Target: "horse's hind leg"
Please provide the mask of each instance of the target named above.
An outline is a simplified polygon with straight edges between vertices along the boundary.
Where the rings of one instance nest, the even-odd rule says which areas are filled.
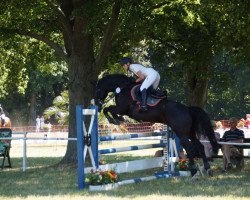
[[[203,160],[204,168],[209,175],[212,176],[213,176],[213,171],[212,171],[209,163],[207,158],[205,154],[204,147],[200,141],[196,138],[194,139],[192,139],[192,141],[198,151],[199,155],[201,156]]]
[[[187,139],[189,138],[183,137],[181,138],[180,139],[181,145],[183,146],[186,151],[188,159],[189,159],[189,169],[191,173],[192,178],[197,172],[197,171],[194,160],[194,151],[195,153],[193,146],[192,148],[192,143]]]

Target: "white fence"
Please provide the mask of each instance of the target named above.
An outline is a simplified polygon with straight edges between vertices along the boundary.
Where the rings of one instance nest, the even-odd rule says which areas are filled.
[[[21,144],[23,148],[23,157],[22,168],[24,172],[26,171],[27,167],[27,144],[42,143],[46,142],[45,141],[49,143],[53,142],[54,143],[55,141],[60,143],[67,144],[68,141],[77,141],[77,138],[67,138],[68,134],[69,133],[63,132],[45,132],[41,133],[19,132],[13,132],[12,135],[14,137],[8,138],[3,138],[6,139],[12,140],[12,145],[19,144]],[[244,131],[245,137],[246,138],[250,138],[250,129],[241,129]],[[224,129],[218,129],[217,131],[218,133],[219,131],[221,138],[226,130]],[[244,155],[249,156],[250,156],[250,150],[246,149],[245,151],[244,149]],[[220,144],[228,144],[233,145],[237,143],[230,143],[220,142]],[[246,143],[243,145],[249,145],[250,147],[250,143]]]

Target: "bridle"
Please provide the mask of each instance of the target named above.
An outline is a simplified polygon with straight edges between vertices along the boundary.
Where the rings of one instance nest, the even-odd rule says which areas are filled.
[[[105,99],[101,100],[103,99],[98,99],[96,100],[97,102],[97,105],[100,105],[103,109],[103,104],[105,104],[105,103],[110,101],[114,96],[112,95],[108,95]],[[97,90],[97,92],[98,92],[98,91]],[[96,102],[95,102],[95,103],[96,103]]]
[[[105,103],[105,102],[109,102],[111,99],[111,98],[115,97],[113,95],[107,95],[107,96],[106,98],[102,100],[103,99],[97,99],[95,103],[96,105],[96,102],[98,106],[99,104],[102,108],[103,106]],[[126,83],[122,84],[123,85],[118,87],[113,91],[109,91],[114,93],[112,94],[116,94],[114,95],[116,96],[120,94],[120,93],[123,89],[124,88],[128,85],[132,83],[130,82],[124,82]],[[100,90],[101,92],[101,89],[97,89],[99,90],[96,90],[96,95]]]

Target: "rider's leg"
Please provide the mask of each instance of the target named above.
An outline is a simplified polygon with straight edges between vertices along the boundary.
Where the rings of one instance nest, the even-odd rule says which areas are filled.
[[[156,71],[152,70],[152,71],[146,78],[143,82],[140,88],[142,100],[141,104],[142,110],[147,110],[147,90],[152,84],[152,87],[158,86],[159,82],[159,80],[158,73]]]
[[[160,76],[158,72],[157,72],[155,76],[154,81],[152,85],[153,89],[155,89],[156,90],[160,82]]]

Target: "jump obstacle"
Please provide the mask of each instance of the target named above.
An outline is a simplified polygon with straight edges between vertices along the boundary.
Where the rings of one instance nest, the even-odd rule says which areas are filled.
[[[176,171],[174,162],[178,162],[178,154],[174,137],[174,135],[166,125],[162,132],[144,133],[138,133],[140,134],[133,133],[125,135],[116,135],[102,136],[98,137],[98,108],[92,105],[90,109],[83,109],[83,106],[79,105],[76,108],[77,139],[77,147],[78,169],[78,189],[80,190],[86,188],[85,178],[85,174],[90,172],[91,169],[99,169],[104,170],[116,168],[117,173],[122,173],[130,171],[135,171],[143,169],[148,169],[163,166],[163,172],[157,173],[151,176],[146,177],[142,177],[118,182],[118,185],[122,185],[147,181],[155,179],[166,178],[180,175],[178,171]],[[99,166],[98,154],[105,154],[138,150],[144,149],[155,148],[159,148],[159,147],[163,148],[163,157],[159,158],[146,159],[142,160],[130,161],[121,163],[117,163],[109,165]],[[134,138],[148,137],[150,136],[162,136],[162,140],[159,144],[155,144],[132,146],[128,147],[114,148],[98,150],[98,142],[118,140],[124,140]],[[92,168],[85,168],[85,160],[87,152],[89,152]],[[89,125],[88,130],[86,129],[85,120],[86,116],[90,116],[90,121]],[[139,168],[143,165],[149,165],[145,168]],[[156,159],[156,162],[152,161]]]

